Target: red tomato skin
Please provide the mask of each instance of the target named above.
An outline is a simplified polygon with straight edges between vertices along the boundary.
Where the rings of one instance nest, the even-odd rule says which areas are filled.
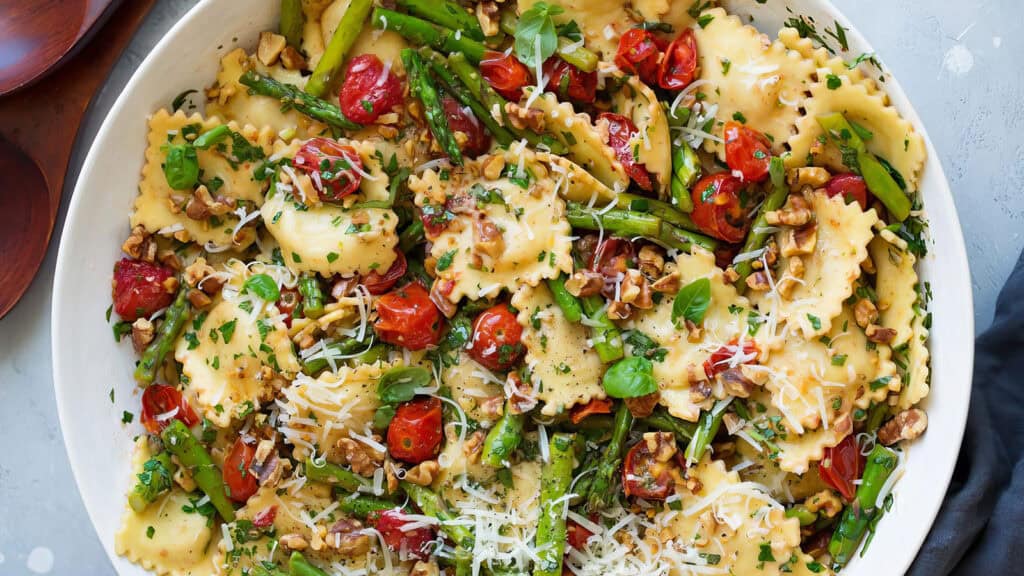
[[[480,63],[480,73],[496,91],[508,100],[517,101],[522,97],[523,87],[529,84],[531,80],[531,75],[527,67],[512,54],[494,51],[487,51]]]
[[[474,321],[472,337],[467,353],[476,361],[490,370],[505,371],[517,364],[526,350],[521,342],[522,329],[515,316],[505,304],[498,304],[480,313]]]
[[[658,76],[658,82],[661,87],[668,90],[681,90],[687,86],[694,80],[698,65],[698,49],[694,32],[691,28],[687,28],[674,40],[666,50],[659,67]]]
[[[302,301],[302,296],[297,288],[292,288],[282,287],[280,290],[280,297],[276,304],[280,312],[286,314],[284,321],[287,327],[291,327],[294,312]]]
[[[863,472],[865,461],[865,456],[861,454],[857,441],[853,435],[848,435],[835,447],[826,448],[822,459],[819,463],[819,476],[828,484],[834,488],[848,501],[852,501],[856,493],[856,486],[852,481],[860,479]]]
[[[592,399],[585,405],[580,406],[578,405],[573,408],[570,413],[570,419],[573,424],[578,424],[591,415],[604,414],[608,414],[612,413],[613,401],[606,398],[604,399]]]
[[[567,522],[567,543],[573,548],[577,550],[583,550],[586,546],[587,540],[594,534],[576,522],[570,519]]]
[[[141,398],[142,409],[140,417],[140,421],[150,434],[158,434],[173,420],[179,420],[189,427],[199,424],[199,418],[179,391],[175,387],[159,384],[152,384],[145,389]],[[172,418],[158,421],[157,416],[171,412],[177,407],[178,411]]]
[[[546,85],[545,90],[554,92],[563,98],[567,98],[582,103],[592,103],[596,100],[597,72],[586,73],[556,56],[552,56],[542,66],[544,75],[548,77],[548,81]]]
[[[770,144],[765,136],[759,132],[734,121],[727,121],[724,126],[723,132],[725,141],[725,150],[726,162],[731,170],[740,172],[743,176],[743,182],[761,182],[768,177],[771,158]]]
[[[169,268],[139,260],[123,258],[114,265],[114,288],[113,293],[114,309],[123,320],[132,322],[141,317],[148,317],[157,311],[170,305],[174,298],[174,294],[168,292],[162,283],[175,274]]]
[[[465,109],[454,99],[445,95],[442,99],[442,104],[450,129],[454,132],[463,132],[467,137],[466,142],[460,146],[462,153],[468,156],[475,157],[485,153],[490,149],[491,141],[490,135],[471,110]]]
[[[702,232],[729,243],[736,243],[744,240],[749,222],[744,209],[740,206],[739,193],[743,186],[739,179],[728,173],[722,172],[705,176],[694,185],[691,193],[694,206],[691,216],[694,222]]]
[[[305,142],[296,154],[292,162],[294,168],[310,175],[315,188],[323,201],[337,201],[357,191],[362,179],[361,174],[350,166],[354,166],[362,171],[363,165],[361,158],[354,148],[325,138],[316,137]],[[328,163],[326,173],[321,167],[325,159]]]
[[[727,361],[734,356],[735,351],[739,340],[733,339],[729,344],[721,347],[712,353],[703,365],[706,376],[710,379],[729,368]],[[748,340],[743,343],[742,351],[744,355],[755,354],[759,354],[760,351],[755,341]],[[745,363],[757,363],[756,357]]]
[[[436,457],[440,450],[442,438],[442,405],[440,399],[433,397],[426,397],[409,401],[399,406],[388,428],[387,437],[388,451],[392,457],[410,464],[416,464]]]
[[[396,259],[385,273],[381,274],[375,270],[366,275],[363,279],[363,284],[371,295],[381,295],[391,290],[398,281],[407,272],[407,261],[403,252],[396,247],[395,249]]]
[[[277,510],[277,505],[271,505],[258,513],[252,520],[253,526],[257,528],[268,528],[272,526],[276,518]]]
[[[258,480],[249,469],[255,454],[255,447],[246,444],[240,436],[235,441],[228,455],[225,459],[222,474],[224,482],[228,489],[228,497],[232,500],[239,503],[244,503],[259,489]]]
[[[664,463],[664,470],[655,478],[650,473],[649,466],[654,465],[653,456],[647,448],[646,442],[640,441],[631,448],[624,459],[622,478],[622,484],[624,492],[627,497],[638,497],[647,500],[664,500],[671,494],[673,482],[668,470],[676,464],[672,462]]]
[[[634,123],[629,118],[615,113],[603,112],[597,118],[607,120],[609,127],[609,146],[615,151],[617,158],[629,175],[638,186],[646,190],[651,190],[653,186],[650,174],[644,165],[637,162],[632,149],[631,141],[638,130]]]
[[[375,54],[363,54],[353,58],[349,61],[339,93],[340,108],[347,118],[359,124],[370,124],[377,120],[382,114],[390,112],[395,106],[402,103],[403,93],[402,83],[398,76],[390,70],[385,73],[385,66]]]
[[[403,531],[402,527],[411,522],[400,509],[382,511],[374,515],[375,528],[379,531],[384,541],[393,552],[399,553],[404,549],[410,558],[426,560],[430,557],[431,549],[428,544],[436,539],[436,530],[431,527],[422,527]]]
[[[661,53],[657,38],[649,31],[638,28],[631,28],[620,37],[619,48],[614,60],[615,64],[621,69],[638,76],[645,83],[649,85],[658,85],[659,60]]]
[[[414,282],[380,297],[374,305],[379,316],[374,325],[378,337],[385,342],[405,347],[411,350],[420,350],[436,344],[440,340],[443,324],[439,310],[431,300],[428,293],[419,283]]]
[[[853,199],[860,204],[862,210],[867,210],[869,195],[866,184],[862,177],[851,173],[835,175],[825,184],[826,192],[829,197],[842,196],[848,204]]]

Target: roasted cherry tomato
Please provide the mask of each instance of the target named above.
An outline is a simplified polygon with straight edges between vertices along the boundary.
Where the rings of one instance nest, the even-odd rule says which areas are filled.
[[[612,237],[604,240],[597,246],[590,258],[589,269],[602,275],[610,282],[616,281],[620,275],[625,273],[634,259],[634,251],[633,244],[628,240],[622,238]]]
[[[726,163],[732,171],[741,173],[745,182],[761,182],[768,176],[771,157],[770,143],[764,135],[757,131],[734,121],[727,121],[724,126],[725,151]]]
[[[646,84],[654,86],[658,84],[658,68],[661,51],[657,37],[649,31],[638,28],[631,28],[620,37],[618,50],[614,60],[615,64],[621,69],[636,75]]]
[[[692,198],[694,206],[691,216],[695,224],[702,232],[730,243],[740,242],[744,240],[749,222],[745,208],[741,204],[739,193],[744,188],[739,179],[728,173],[723,172],[705,176],[692,187]]]
[[[521,342],[522,328],[516,319],[516,315],[510,311],[508,305],[498,304],[480,313],[474,321],[471,341],[467,351],[472,358],[482,365],[491,370],[505,371],[517,364],[526,350]]]
[[[252,521],[253,526],[256,528],[267,528],[272,527],[277,514],[277,505],[271,505],[256,514]]]
[[[347,118],[357,123],[370,124],[377,120],[382,114],[390,112],[395,106],[402,103],[403,97],[402,83],[398,76],[385,66],[377,56],[372,54],[363,54],[354,57],[349,61],[339,93],[340,108]]]
[[[513,101],[518,101],[522,95],[522,88],[530,83],[531,79],[529,69],[513,55],[495,51],[487,51],[480,63],[480,73],[488,81],[492,88],[507,99]]]
[[[292,288],[282,287],[280,290],[280,296],[276,304],[280,312],[286,315],[284,319],[286,326],[290,328],[294,317],[293,315],[296,309],[301,304],[302,300],[301,294],[297,288]]]
[[[407,463],[416,464],[435,457],[439,452],[442,439],[442,403],[437,397],[421,397],[399,405],[389,425],[387,436],[388,451],[392,457]]]
[[[866,210],[868,206],[868,191],[865,182],[862,177],[854,174],[847,173],[834,176],[827,183],[825,187],[827,195],[830,197],[841,195],[848,204],[853,201],[858,202],[863,210]]]
[[[856,493],[856,486],[853,482],[860,479],[864,468],[865,458],[861,453],[858,443],[853,435],[848,435],[835,447],[826,448],[818,467],[820,477],[828,484],[840,492],[847,501],[852,501]]]
[[[433,549],[430,543],[436,540],[436,532],[433,527],[427,526],[405,529],[406,525],[415,521],[410,519],[399,509],[393,509],[374,513],[369,518],[381,535],[384,541],[391,550],[399,554],[400,561],[412,559],[425,560],[429,558]]]
[[[614,401],[607,399],[592,399],[586,404],[581,406],[577,405],[570,411],[570,419],[573,424],[578,424],[591,415],[604,414],[611,414]]]
[[[485,153],[490,149],[491,136],[468,107],[464,108],[456,100],[446,95],[442,99],[442,105],[450,128],[453,132],[463,132],[467,139],[459,145],[461,150],[466,156],[475,157]]]
[[[634,154],[634,146],[638,145],[635,139],[638,129],[630,119],[622,115],[603,111],[597,118],[607,120],[609,127],[609,145],[615,152],[617,158],[629,175],[638,186],[646,190],[652,190],[652,183],[650,174],[645,166],[638,162]]]
[[[225,459],[222,471],[223,480],[228,489],[228,497],[232,500],[239,503],[245,503],[259,488],[258,479],[250,470],[255,453],[255,447],[246,443],[240,435],[235,441],[229,453]]]
[[[180,391],[170,385],[152,384],[145,389],[141,398],[142,408],[140,420],[147,431],[153,434],[158,434],[173,420],[179,420],[190,427],[198,423],[199,418],[182,395]]]
[[[594,534],[592,532],[575,521],[567,519],[567,543],[573,548],[577,550],[583,550],[587,544],[587,540]],[[595,516],[591,515],[591,520],[594,520]]]
[[[709,379],[722,372],[730,368],[730,360],[737,356],[740,349],[737,339],[733,339],[729,344],[722,346],[713,352],[703,365],[705,373]],[[755,342],[751,340],[746,340],[742,346],[742,354],[745,361],[739,362],[743,364],[755,363],[759,354],[759,349]]]
[[[113,291],[114,309],[122,320],[132,322],[141,317],[148,317],[157,311],[170,305],[174,298],[174,294],[168,291],[164,285],[165,281],[173,276],[173,271],[162,266],[139,260],[123,258],[114,265],[114,287]]]
[[[633,496],[649,500],[664,500],[671,494],[674,484],[671,472],[679,468],[678,462],[672,459],[667,462],[657,462],[649,449],[645,441],[640,441],[629,450],[624,461],[622,483],[624,492],[627,497]]]
[[[379,316],[374,325],[377,335],[385,342],[401,346],[411,350],[420,350],[435,344],[440,340],[443,324],[439,310],[430,299],[427,291],[418,283],[413,282],[380,297],[374,305]]]
[[[366,275],[363,279],[362,283],[370,294],[375,295],[383,294],[392,289],[397,282],[407,272],[407,261],[405,255],[399,248],[395,249],[396,258],[388,270],[381,274],[375,270]]]
[[[662,88],[670,90],[681,90],[687,86],[694,80],[698,65],[698,49],[693,29],[687,27],[672,43],[667,49],[661,61],[658,74],[658,82]]]
[[[359,189],[362,178],[363,165],[361,158],[354,148],[325,138],[316,137],[309,140],[299,149],[293,160],[293,167],[310,175],[314,187],[323,201],[338,201]]]
[[[555,92],[561,97],[584,103],[592,103],[596,99],[597,71],[588,73],[566,62],[557,56],[553,56],[543,63],[543,71],[548,80],[545,90]]]

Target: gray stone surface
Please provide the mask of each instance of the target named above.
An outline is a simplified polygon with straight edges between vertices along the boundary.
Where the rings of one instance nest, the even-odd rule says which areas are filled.
[[[995,297],[1024,244],[1021,234],[1024,217],[1024,145],[1019,135],[1024,123],[1024,75],[1018,59],[1024,54],[1024,19],[1015,0],[965,0],[958,2],[919,0],[835,0],[837,4],[874,45],[910,97],[924,121],[950,179],[964,229],[974,284],[977,330],[983,330],[990,323]],[[21,304],[0,323],[0,516],[0,576],[45,573],[64,575],[104,575],[113,573],[82,506],[64,453],[51,384],[49,320],[56,243],[56,234],[44,266]],[[98,95],[82,129],[69,183],[73,183],[85,152],[108,109],[131,74],[158,39],[196,0],[160,0],[115,70],[105,89]]]

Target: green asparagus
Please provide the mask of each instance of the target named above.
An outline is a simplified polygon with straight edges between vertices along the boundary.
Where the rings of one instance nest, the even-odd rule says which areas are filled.
[[[219,125],[200,135],[193,141],[193,146],[198,149],[206,150],[215,144],[222,141],[231,134],[231,129],[226,125]]]
[[[451,0],[397,0],[397,5],[405,9],[412,14],[438,25],[453,30],[461,30],[464,35],[476,40],[484,40],[484,34],[479,22],[475,15],[468,11],[458,3]]]
[[[587,501],[589,510],[595,512],[605,508],[610,504],[614,493],[615,477],[620,468],[627,437],[633,423],[633,416],[624,402],[620,402],[616,412],[612,436],[605,448],[593,477]]]
[[[393,175],[389,177],[388,198],[384,200],[373,200],[358,202],[352,205],[352,209],[364,209],[368,208],[389,209],[393,207],[398,198],[400,190],[410,176],[411,172],[407,167],[401,167]]]
[[[417,218],[410,223],[399,235],[399,249],[405,254],[409,253],[415,246],[423,242],[425,238],[423,223],[421,219]]]
[[[567,534],[566,515],[568,504],[565,498],[572,480],[574,456],[574,435],[566,433],[555,433],[549,441],[548,460],[543,466],[541,479],[540,512],[535,540],[535,547],[538,558],[533,571],[533,576],[561,576],[563,556]]]
[[[421,486],[402,480],[400,484],[403,490],[416,505],[425,515],[434,517],[441,522],[440,530],[453,540],[457,547],[472,549],[473,545],[473,534],[468,528],[462,525],[450,523],[455,518],[439,495],[427,487]]]
[[[724,416],[725,408],[714,409],[703,412],[700,417],[697,426],[687,447],[684,454],[689,463],[694,463],[699,462],[717,434]]]
[[[332,463],[326,461],[319,463],[311,459],[306,459],[304,468],[306,476],[309,480],[336,486],[353,493],[360,489],[369,486],[369,482],[364,478],[347,469]]]
[[[439,95],[426,69],[426,65],[419,53],[411,49],[407,48],[402,50],[401,57],[407,73],[411,94],[419,98],[423,105],[426,119],[431,132],[439,146],[448,156],[453,164],[461,166],[463,161],[461,152],[448,123]]]
[[[674,146],[672,152],[672,202],[684,212],[692,212],[694,208],[690,189],[697,179],[701,172],[701,164],[696,152],[685,142],[678,146]]]
[[[344,61],[349,50],[362,30],[366,19],[372,6],[372,0],[350,0],[345,12],[324,52],[307,82],[305,92],[315,97],[319,97],[326,92],[336,73]]]
[[[714,251],[718,245],[718,241],[702,234],[683,229],[663,222],[660,236],[655,240],[660,244],[668,248],[672,248],[683,251],[689,251],[692,245],[697,245],[709,251]]]
[[[658,406],[650,415],[639,420],[640,423],[657,430],[674,434],[678,443],[684,438],[688,440],[693,438],[696,432],[697,425],[693,423],[684,421],[677,418],[668,413],[666,408]]]
[[[789,193],[785,180],[783,161],[778,157],[772,157],[769,170],[771,182],[771,190],[759,208],[741,252],[748,253],[761,249],[768,240],[770,233],[764,230],[768,227],[766,216],[768,212],[779,210],[785,203]],[[741,294],[746,288],[746,279],[753,271],[751,259],[737,263],[733,267],[738,276],[734,284]]]
[[[288,572],[282,570],[276,567],[270,567],[260,564],[256,564],[249,570],[249,576],[290,576]]]
[[[190,307],[186,297],[188,288],[182,281],[175,299],[164,314],[162,323],[155,337],[142,354],[134,372],[134,378],[141,386],[147,386],[153,383],[157,373],[181,332],[190,316]]]
[[[129,504],[134,511],[142,513],[148,505],[167,492],[173,487],[173,475],[175,468],[168,452],[159,452],[144,463],[142,472],[136,475],[138,480],[129,496]]]
[[[801,527],[813,525],[818,519],[818,514],[809,510],[805,505],[799,504],[791,507],[786,510],[785,515],[788,518],[797,518]]]
[[[441,83],[442,87],[462,104],[470,108],[475,116],[488,130],[492,134],[499,145],[506,147],[512,143],[515,138],[511,132],[499,124],[490,113],[452,73],[447,66],[447,60],[438,53],[428,49],[421,49],[421,53],[428,59],[432,70]]]
[[[298,280],[298,289],[303,299],[303,312],[307,318],[315,319],[323,315],[324,311],[324,298],[319,281],[315,273],[303,273]]]
[[[898,459],[896,453],[877,442],[867,458],[863,475],[853,502],[846,506],[838,525],[831,538],[828,549],[833,561],[833,568],[838,571],[853,557],[872,519],[877,513],[876,502],[884,484],[898,464]]]
[[[258,75],[250,69],[239,78],[239,83],[247,87],[255,94],[274,98],[280,101],[283,107],[290,107],[311,118],[338,130],[358,130],[363,126],[348,119],[338,107],[304,92],[295,86],[279,82],[271,78]]]
[[[567,214],[567,219],[574,228],[593,230],[603,229],[608,234],[629,237],[640,236],[655,239],[660,237],[662,226],[662,219],[655,216],[635,211],[612,209],[602,213],[597,210],[578,203],[569,203]]]
[[[327,573],[313,565],[299,552],[293,552],[289,559],[289,568],[290,576],[329,576]]]
[[[603,363],[609,363],[618,360],[624,356],[624,348],[621,335],[617,327],[608,317],[604,300],[601,296],[596,295],[581,298],[582,307],[591,324],[593,346]]]
[[[354,353],[367,345],[367,341],[354,338],[350,338],[337,342],[335,342],[325,345],[324,352],[317,357],[308,359],[303,361],[303,372],[309,375],[315,375],[327,368],[330,364],[326,358],[327,356],[334,357],[346,356]]]
[[[373,513],[399,508],[398,504],[392,501],[380,498],[358,494],[357,494],[340,499],[339,510],[343,513],[362,519]]]
[[[666,223],[671,224],[690,231],[699,231],[689,215],[681,211],[670,203],[630,193],[620,192],[616,197],[617,208],[650,214],[660,218]]]
[[[582,306],[580,302],[577,298],[567,291],[565,287],[566,276],[564,273],[557,277],[548,280],[547,284],[552,295],[565,317],[569,322],[576,323],[581,321],[583,313]]]
[[[525,414],[513,412],[511,402],[506,402],[503,414],[489,431],[484,442],[481,457],[481,461],[487,465],[496,468],[508,467],[512,453],[518,446],[522,439],[522,430],[526,418]]]
[[[428,21],[405,14],[383,8],[375,8],[371,17],[372,24],[376,29],[395,31],[415,45],[425,45],[446,53],[461,52],[474,64],[478,64],[483,57],[487,46],[467,35],[463,35],[449,28],[436,26]]]
[[[209,498],[211,503],[225,522],[233,522],[235,518],[234,508],[227,495],[226,487],[221,472],[213,461],[208,451],[193,435],[187,426],[179,420],[173,418],[161,434],[165,446],[189,472],[197,485]]]
[[[304,23],[304,14],[302,10],[302,0],[281,0],[281,13],[279,19],[279,33],[286,38],[288,45],[300,50],[301,46]]]

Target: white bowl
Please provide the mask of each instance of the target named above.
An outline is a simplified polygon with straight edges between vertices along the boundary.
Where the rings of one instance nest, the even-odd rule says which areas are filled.
[[[58,409],[68,455],[84,503],[106,551],[119,574],[144,576],[147,572],[114,554],[114,540],[129,487],[131,438],[143,431],[139,424],[121,425],[122,410],[138,413],[138,396],[132,376],[135,357],[128,340],[116,346],[103,315],[110,302],[110,283],[113,263],[118,259],[142,165],[148,114],[167,104],[182,90],[210,85],[217,72],[219,57],[238,44],[254,47],[259,31],[276,27],[278,1],[203,0],[175,25],[142,63],[110,111],[86,159],[71,202],[60,245],[53,298],[53,369]],[[966,420],[973,361],[973,308],[968,266],[960,226],[945,175],[922,124],[898,84],[890,79],[885,85],[895,106],[925,135],[929,157],[921,183],[933,241],[922,265],[923,277],[933,286],[932,391],[925,404],[930,418],[929,432],[910,447],[905,477],[897,484],[895,507],[883,520],[867,556],[854,560],[844,573],[853,576],[903,573],[912,562],[940,506],[956,460]],[[853,55],[872,49],[839,11],[825,0],[795,0],[789,3],[795,13],[813,16],[820,26],[836,20],[846,28]],[[757,25],[771,34],[790,16],[778,3],[735,2],[735,13],[754,11]],[[114,389],[114,403],[107,394]]]

